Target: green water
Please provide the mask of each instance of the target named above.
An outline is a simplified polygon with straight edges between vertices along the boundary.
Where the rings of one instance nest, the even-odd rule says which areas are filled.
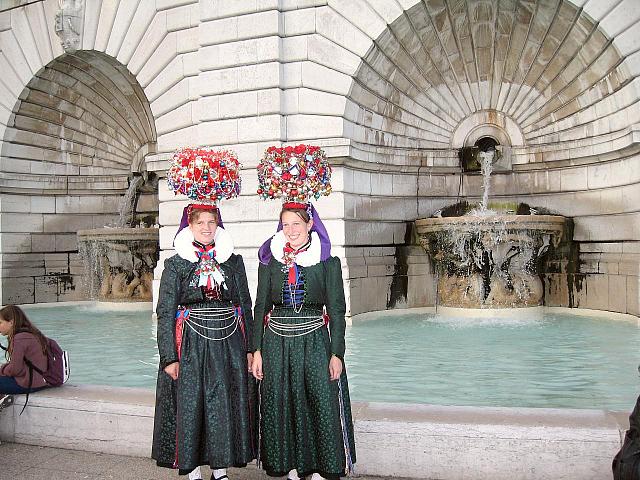
[[[640,391],[640,325],[635,322],[581,316],[572,314],[545,314],[542,320],[491,320],[445,319],[430,315],[407,314],[364,321],[347,328],[346,339],[347,348],[346,361],[352,399],[359,401],[485,406],[583,408],[631,410]],[[29,316],[46,334],[56,338],[63,347],[70,352],[73,383],[155,388],[158,357],[155,338],[156,330],[150,312],[110,310],[107,305],[83,305],[25,308]]]
[[[156,333],[156,326],[152,319],[150,311],[111,309],[100,304],[74,305],[60,305],[48,307],[23,307],[31,320],[47,335],[57,340],[61,347],[69,352],[71,368],[70,383],[132,387],[143,387],[155,389],[159,356],[157,352]]]
[[[545,314],[542,320],[492,320],[446,319],[431,315],[408,315],[384,318],[358,323],[348,330],[346,340],[349,350],[346,356],[352,399],[366,401],[482,406],[583,408],[631,410],[640,391],[640,378],[638,372],[640,361],[640,328],[637,322],[585,317],[571,314]]]

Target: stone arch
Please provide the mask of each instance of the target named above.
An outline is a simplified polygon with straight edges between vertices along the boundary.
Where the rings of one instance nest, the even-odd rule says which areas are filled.
[[[120,199],[127,189],[132,174],[146,175],[145,156],[154,152],[157,135],[153,116],[146,96],[133,75],[117,60],[101,52],[81,50],[64,54],[39,69],[20,94],[8,120],[2,140],[0,175],[2,179],[0,212],[2,227],[1,237],[3,278],[2,291],[3,303],[30,303],[83,298],[78,288],[82,266],[77,254],[76,232],[116,223]],[[142,197],[138,202],[137,214],[147,215],[147,220],[157,217],[157,197],[156,193]]]
[[[640,242],[640,213],[631,198],[640,196],[640,143],[633,137],[640,119],[640,61],[637,34],[640,16],[633,1],[587,2],[568,0],[501,2],[489,0],[425,0],[391,5],[364,1],[358,9],[329,4],[352,23],[350,35],[333,35],[346,52],[341,58],[348,67],[336,63],[334,68],[351,76],[342,116],[351,161],[345,161],[345,211],[354,213],[345,223],[345,236],[357,245],[396,245],[396,270],[408,269],[399,263],[407,225],[416,218],[426,217],[463,197],[471,202],[481,199],[482,185],[477,175],[462,173],[457,149],[486,135],[498,139],[508,150],[495,174],[491,194],[498,201],[527,203],[574,218],[573,241],[588,242],[585,265],[593,258],[611,258],[610,266],[550,276],[549,303],[638,312],[637,275],[609,274],[619,266],[607,252],[628,250],[627,242]],[[429,292],[411,297],[411,292],[424,292],[425,279],[410,274],[388,287],[388,299],[400,283],[409,306],[428,302]],[[619,286],[627,294],[599,300],[572,290],[574,273],[581,280],[585,274],[594,291],[604,284]],[[356,278],[350,283],[353,291],[364,288],[365,281]],[[356,309],[375,310],[385,305],[364,303]],[[366,224],[376,224],[369,236],[360,233]],[[624,262],[638,263],[630,256]]]
[[[60,56],[38,71],[24,89],[17,100],[4,133],[1,155],[5,160],[2,172],[29,173],[37,170],[56,172],[60,164],[72,166],[73,173],[85,172],[90,175],[127,173],[144,171],[144,155],[153,150],[156,139],[155,123],[145,94],[131,73],[115,59],[97,51],[78,51]],[[39,161],[41,165],[20,164],[20,160],[27,162]]]
[[[2,272],[0,290],[4,301],[37,302],[78,298],[77,279],[82,269],[77,259],[74,230],[101,226],[112,221],[117,210],[118,198],[127,188],[127,177],[134,172],[163,169],[163,158],[152,152],[172,150],[179,142],[193,143],[191,112],[187,77],[196,73],[183,70],[185,58],[197,55],[192,46],[196,26],[190,20],[198,5],[191,2],[150,2],[135,0],[119,3],[45,0],[0,10],[0,69],[4,72],[0,84],[0,143],[4,139],[10,144],[1,146],[0,177]],[[24,136],[33,136],[23,122],[34,124],[33,116],[26,113],[27,95],[37,89],[30,86],[47,82],[47,74],[62,78],[61,88],[75,79],[59,71],[74,65],[79,84],[84,81],[110,91],[103,97],[94,99],[113,115],[97,114],[95,122],[103,121],[104,130],[95,134],[109,139],[95,145],[78,147],[78,132],[67,138],[72,128],[64,125],[62,147],[30,147]],[[156,191],[140,198],[137,209],[157,215],[158,196]],[[39,120],[50,132],[38,138],[55,143],[54,132],[62,130],[57,118]],[[64,104],[61,113],[53,109],[46,110],[49,114],[73,116],[74,112],[63,111],[70,105]],[[87,62],[96,78],[79,73]],[[61,159],[61,151],[69,163],[51,161],[51,156]],[[24,226],[16,226],[16,218],[25,220]],[[71,18],[60,23],[60,14]],[[40,161],[28,155],[44,155]],[[27,194],[24,202],[17,193]],[[22,139],[17,142],[10,141],[15,136]],[[57,219],[53,224],[47,223],[52,217]]]
[[[523,146],[525,140],[523,135],[517,124],[509,117],[503,114],[493,111],[480,111],[468,116],[457,125],[451,136],[450,145],[451,148],[458,148],[465,146],[473,145],[478,138],[485,135],[493,136],[501,145],[518,146]]]
[[[628,127],[640,119],[640,111],[635,100],[638,90],[634,80],[634,64],[627,65],[624,49],[634,50],[627,40],[628,32],[623,30],[617,39],[606,34],[601,24],[586,11],[567,0],[555,0],[547,2],[498,2],[479,0],[469,2],[427,1],[417,3],[401,12],[374,41],[355,72],[348,96],[345,118],[355,125],[353,138],[367,150],[374,148],[396,149],[398,160],[407,157],[406,151],[427,150],[443,150],[460,146],[455,136],[461,124],[467,124],[470,117],[481,120],[480,112],[493,112],[512,121],[512,126],[521,131],[522,142],[513,144],[533,147],[545,145],[544,151],[556,151],[563,157],[569,154],[567,145],[589,135],[594,145],[601,145],[627,134]],[[455,166],[455,155],[449,155],[449,166]],[[631,118],[621,122],[622,112]],[[612,12],[592,12],[601,16]]]

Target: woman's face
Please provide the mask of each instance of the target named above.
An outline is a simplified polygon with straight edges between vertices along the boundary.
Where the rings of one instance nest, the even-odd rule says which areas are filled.
[[[214,238],[217,227],[216,218],[214,214],[210,212],[204,211],[199,213],[189,225],[189,227],[194,235],[194,239],[199,242],[206,245],[212,243]]]
[[[309,232],[313,225],[313,221],[311,219],[307,224],[296,212],[284,211],[281,218],[283,228],[283,232],[287,241],[295,249],[296,249],[304,245],[308,240]]]
[[[0,318],[0,334],[4,336],[9,336],[13,328],[13,321],[8,321],[1,317]]]

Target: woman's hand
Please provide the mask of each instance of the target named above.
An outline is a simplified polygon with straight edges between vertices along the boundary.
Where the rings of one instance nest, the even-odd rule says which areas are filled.
[[[332,355],[329,364],[329,369],[330,381],[334,381],[338,380],[342,372],[343,367],[341,359],[334,355]]]
[[[262,361],[261,352],[258,350],[253,353],[253,360],[251,366],[251,370],[254,377],[258,380],[262,380],[263,378]]]
[[[252,353],[247,353],[247,358],[248,372],[251,373],[252,373],[252,369],[253,355]]]
[[[178,379],[179,373],[179,362],[173,362],[165,367],[164,370],[174,381]]]

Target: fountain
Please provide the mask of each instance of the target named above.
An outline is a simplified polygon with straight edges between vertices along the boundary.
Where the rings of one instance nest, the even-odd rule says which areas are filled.
[[[152,301],[152,291],[153,271],[157,263],[159,237],[157,228],[146,228],[143,224],[133,227],[135,220],[135,206],[138,195],[145,181],[144,177],[136,175],[131,180],[128,188],[120,203],[118,220],[114,227],[77,231],[79,252],[84,261],[85,269],[84,284],[89,298],[104,301]]]
[[[437,304],[446,307],[480,309],[533,307],[542,305],[544,290],[538,271],[540,260],[551,247],[557,247],[562,237],[565,221],[565,217],[552,215],[539,215],[536,209],[523,205],[513,205],[501,206],[502,212],[489,208],[490,173],[495,154],[492,149],[480,153],[484,192],[480,205],[461,216],[447,216],[446,209],[437,213],[436,217],[416,220],[416,227],[421,243],[436,265]],[[466,210],[467,203],[463,202],[447,210]]]

